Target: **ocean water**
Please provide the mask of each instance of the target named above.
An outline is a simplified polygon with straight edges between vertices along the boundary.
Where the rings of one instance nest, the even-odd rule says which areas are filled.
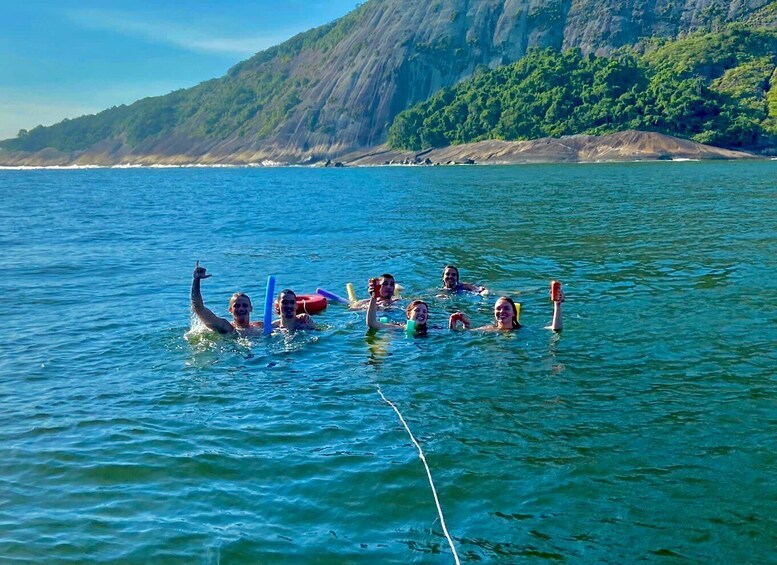
[[[0,170],[0,562],[7,563],[454,563],[420,454],[388,401],[396,406],[425,455],[450,537],[462,563],[777,563],[777,162],[713,163],[653,163],[492,167],[339,169]],[[489,322],[495,296],[507,293],[522,304],[522,330],[510,334],[434,331],[425,339],[366,333],[364,314],[334,304],[318,317],[319,331],[236,340],[190,330],[189,289],[196,259],[214,275],[203,283],[204,303],[223,317],[232,291],[248,292],[260,320],[267,274],[301,293],[321,287],[343,295],[348,281],[365,297],[368,278],[389,271],[404,288],[403,298],[429,298],[432,322],[444,325],[449,313],[461,308],[480,326]],[[459,265],[462,280],[487,285],[492,296],[437,297],[442,268],[447,262]],[[551,278],[565,282],[564,333],[545,330],[552,314],[547,292]]]

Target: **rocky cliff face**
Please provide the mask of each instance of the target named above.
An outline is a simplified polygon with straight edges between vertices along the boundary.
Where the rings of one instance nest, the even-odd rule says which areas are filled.
[[[391,121],[400,111],[427,98],[442,87],[452,85],[470,76],[480,66],[493,67],[519,60],[529,47],[580,48],[585,52],[605,53],[654,35],[667,36],[767,13],[767,20],[773,21],[772,0],[435,0],[420,3],[402,0],[370,0],[336,24],[306,33],[235,66],[226,77],[196,87],[185,97],[191,109],[172,108],[180,117],[173,127],[151,133],[146,139],[132,144],[119,134],[112,144],[102,140],[93,151],[73,153],[70,158],[106,163],[144,161],[151,157],[177,161],[232,162],[257,162],[267,159],[290,161],[316,160],[383,143]],[[223,119],[225,102],[232,120]]]
[[[594,52],[598,54],[607,54],[615,47],[637,43],[642,39],[654,36],[671,37],[685,32],[703,29],[714,29],[726,23],[736,21],[747,21],[765,10],[773,2],[762,0],[722,1],[714,0],[687,0],[683,2],[668,0],[630,0],[626,1],[608,0],[578,0],[573,2],[567,14],[564,47],[579,47],[585,52]]]

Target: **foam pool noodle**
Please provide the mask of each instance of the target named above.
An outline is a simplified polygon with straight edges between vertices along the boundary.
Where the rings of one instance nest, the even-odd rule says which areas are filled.
[[[321,288],[317,288],[316,293],[324,297],[329,301],[345,304],[349,304],[350,302],[349,300],[339,296],[333,293]]]
[[[416,328],[416,321],[414,320],[408,320],[406,324],[405,330],[407,335],[411,337],[415,336]]]
[[[272,331],[273,304],[275,284],[275,277],[271,274],[267,279],[267,283],[264,307],[263,324],[263,331],[264,335],[270,335]]]
[[[516,311],[516,322],[519,323],[520,323],[521,304],[519,303],[515,303]]]
[[[351,284],[350,282],[346,284],[346,288],[350,302],[355,302],[358,300],[353,287],[352,282]]]

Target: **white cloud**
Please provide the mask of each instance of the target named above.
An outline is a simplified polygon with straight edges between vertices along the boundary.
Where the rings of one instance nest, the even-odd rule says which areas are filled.
[[[70,19],[79,26],[89,29],[106,30],[160,44],[172,45],[189,51],[246,57],[286,40],[297,31],[282,33],[267,33],[244,37],[220,36],[201,28],[177,23],[139,19],[136,15],[106,10],[81,10],[67,14]]]

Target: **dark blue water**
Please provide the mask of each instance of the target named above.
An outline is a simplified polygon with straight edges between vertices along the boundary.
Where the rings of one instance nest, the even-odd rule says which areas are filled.
[[[426,473],[411,439],[377,387],[402,413],[426,456],[451,537],[461,561],[606,563],[645,562],[774,563],[777,544],[777,264],[777,162],[369,169],[177,169],[0,171],[0,561],[60,563],[451,563],[454,559],[443,532]],[[403,297],[430,299],[432,321],[443,325],[450,311],[465,310],[477,326],[489,323],[495,295],[506,293],[522,303],[522,330],[511,335],[440,330],[423,339],[366,334],[363,314],[333,304],[318,319],[320,331],[231,341],[190,330],[189,289],[195,259],[215,275],[202,284],[206,304],[223,317],[232,291],[251,294],[260,320],[267,274],[302,293],[322,287],[344,295],[349,280],[364,298],[367,278],[389,271],[404,288]],[[492,297],[436,298],[442,266],[457,263],[463,280],[489,286]],[[565,282],[565,330],[560,336],[544,329],[552,315],[546,292],[551,278]]]

